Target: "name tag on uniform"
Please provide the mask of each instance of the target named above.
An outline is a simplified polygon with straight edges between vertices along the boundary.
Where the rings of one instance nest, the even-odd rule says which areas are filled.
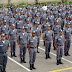
[[[0,45],[0,46],[4,46],[2,45]]]
[[[29,41],[32,42],[34,41]]]
[[[57,39],[60,40],[62,39]]]

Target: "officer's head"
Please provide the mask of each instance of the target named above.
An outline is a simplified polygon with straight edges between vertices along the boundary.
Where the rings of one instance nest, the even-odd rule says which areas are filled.
[[[59,18],[60,18],[61,14],[59,12],[58,17]]]
[[[48,22],[48,18],[46,18],[45,20],[46,24]]]
[[[43,10],[43,14],[45,14],[45,10]]]
[[[30,13],[28,11],[27,16],[30,17]]]
[[[49,23],[47,26],[47,27],[48,32],[51,28]]]
[[[26,32],[25,31],[24,27],[22,27],[21,30],[22,33]]]
[[[12,30],[16,29],[15,28],[15,25],[13,23],[12,25]]]
[[[27,24],[29,24],[29,18],[26,19]]]
[[[39,12],[39,9],[37,9],[37,12]]]
[[[23,15],[23,11],[20,11],[20,15]]]
[[[15,10],[15,14],[19,13],[17,12],[19,11]]]
[[[58,20],[55,20],[54,23],[56,25],[58,25]]]
[[[5,19],[3,22],[5,26],[7,22],[6,21]]]
[[[13,14],[11,12],[10,17],[13,18]]]
[[[70,22],[66,22],[66,27],[69,28],[70,28]]]
[[[47,3],[45,3],[45,6],[47,6]]]
[[[49,5],[48,4],[47,9],[49,9]]]
[[[19,15],[18,20],[21,21],[22,17],[20,16]]]
[[[20,5],[17,5],[17,9],[19,6]]]
[[[33,29],[32,32],[32,37],[35,37],[36,33]]]
[[[9,11],[12,9],[8,8],[8,12]]]
[[[24,6],[23,4],[22,8],[26,7]]]
[[[52,11],[50,11],[50,15],[53,15]]]
[[[5,11],[4,16],[7,16],[7,12],[6,13]]]
[[[63,33],[61,29],[59,30],[59,34],[61,37]]]
[[[39,27],[39,22],[36,22],[36,27]]]
[[[0,10],[0,14],[2,14],[2,10]]]
[[[5,34],[1,34],[1,40],[3,40],[4,42],[5,38]]]
[[[63,9],[62,11],[64,14],[65,10],[65,9]]]

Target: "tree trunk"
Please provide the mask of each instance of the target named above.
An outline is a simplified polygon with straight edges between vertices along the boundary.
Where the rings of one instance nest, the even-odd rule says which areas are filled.
[[[8,0],[8,5],[10,5],[11,1],[12,0]]]

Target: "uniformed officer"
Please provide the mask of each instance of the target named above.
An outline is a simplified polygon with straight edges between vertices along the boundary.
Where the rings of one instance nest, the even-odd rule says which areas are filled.
[[[52,40],[54,36],[53,37],[53,33],[51,29],[50,31],[50,25],[47,25],[47,29],[44,33],[43,35],[43,39],[45,42],[45,49],[46,59],[51,58],[50,55],[51,43]]]
[[[54,50],[56,50],[55,45],[54,41],[55,43],[55,38],[58,34],[60,29],[60,25],[58,25],[58,20],[56,20],[55,19],[54,24],[52,28],[53,32],[54,32],[54,36],[53,43]]]
[[[66,56],[70,56],[69,52],[71,41],[71,33],[70,22],[66,22],[66,26],[64,30],[64,35],[66,40],[64,48],[64,55]]]
[[[1,72],[6,72],[6,71],[5,68],[6,70],[7,58],[7,53],[9,49],[9,44],[8,40],[5,40],[5,34],[1,34],[0,47],[0,68]]]
[[[28,46],[30,60],[29,61],[30,66],[30,70],[35,69],[36,69],[34,66],[35,61],[36,59],[37,47],[37,37],[35,36],[35,32],[36,31],[32,30],[32,35],[28,40],[28,44],[27,48]]]
[[[20,33],[17,41],[20,49],[20,54],[21,64],[22,62],[26,63],[25,58],[27,47],[28,36],[26,32],[25,31],[24,27],[21,28],[21,33]]]
[[[64,41],[64,36],[62,32],[62,30],[60,30],[58,35],[56,36],[55,40],[55,44],[57,52],[57,65],[62,64],[63,64],[61,61],[63,53],[63,46],[65,39]]]
[[[9,29],[10,29],[8,25],[7,26],[7,22],[8,21],[4,20],[4,23],[1,27],[1,33],[4,33],[7,40],[8,40]]]
[[[37,46],[37,53],[41,53],[38,51],[39,41],[40,43],[41,32],[41,28],[39,26],[40,23],[38,22],[36,22],[36,27],[33,28],[34,31],[36,31],[37,41],[38,39],[37,43],[38,41]]]
[[[15,53],[16,51],[16,43],[17,37],[16,39],[17,35],[17,30],[15,29],[15,25],[13,23],[12,27],[9,32],[9,38],[11,50],[10,53],[11,51],[11,57],[14,57],[12,56],[17,57]]]

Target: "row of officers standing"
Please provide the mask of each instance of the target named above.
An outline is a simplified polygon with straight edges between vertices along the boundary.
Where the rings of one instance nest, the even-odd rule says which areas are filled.
[[[0,33],[1,37],[0,42],[0,68],[1,72],[6,72],[7,57],[7,53],[9,49],[9,45],[10,43],[10,47],[11,57],[17,57],[16,54],[16,41],[19,46],[20,50],[20,57],[21,63],[26,63],[25,57],[27,49],[28,47],[29,54],[29,58],[30,70],[35,69],[36,69],[34,65],[36,58],[36,53],[40,53],[38,49],[40,41],[41,36],[42,36],[45,48],[45,57],[46,55],[45,59],[49,59],[50,58],[51,60],[50,53],[52,42],[53,40],[53,46],[55,51],[56,49],[57,55],[57,59],[56,57],[57,63],[55,64],[60,65],[58,64],[63,64],[61,60],[63,55],[63,49],[64,51],[64,55],[66,56],[70,56],[69,52],[71,40],[72,24],[72,5],[69,5],[69,4],[65,6],[66,5],[61,4],[58,6],[56,5],[58,4],[56,4],[52,6],[50,5],[52,4],[47,5],[46,3],[45,6],[47,6],[47,10],[43,10],[42,7],[42,6],[39,2],[39,6],[36,8],[34,4],[32,8],[28,5],[25,7],[23,5],[23,7],[21,10],[17,4],[17,6],[15,9],[13,5],[12,4],[8,10],[9,11],[6,11],[4,5],[2,9],[0,9]]]

